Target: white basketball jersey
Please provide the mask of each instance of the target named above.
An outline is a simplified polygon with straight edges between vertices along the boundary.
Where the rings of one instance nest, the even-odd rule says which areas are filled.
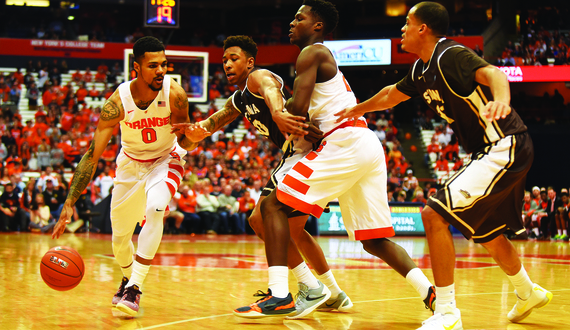
[[[171,78],[167,77],[163,81],[163,85],[161,90],[148,108],[145,110],[138,108],[133,99],[130,89],[130,85],[132,81],[122,83],[119,87],[119,92],[125,113],[124,119],[120,122],[122,150],[131,158],[138,160],[149,160],[158,158],[170,153],[174,149],[176,141],[176,135],[171,133],[171,126],[170,121],[171,113],[169,101],[170,83]]]
[[[331,80],[321,83],[316,83],[312,93],[308,112],[310,117],[310,120],[318,126],[320,130],[326,133],[330,131],[341,124],[334,123],[338,117],[335,117],[334,114],[346,108],[354,106],[357,104],[356,98],[344,76],[337,66],[337,73]]]

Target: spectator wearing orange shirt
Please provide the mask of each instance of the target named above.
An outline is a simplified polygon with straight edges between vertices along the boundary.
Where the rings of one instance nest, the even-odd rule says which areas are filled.
[[[247,190],[245,190],[242,197],[238,198],[237,200],[239,203],[239,211],[238,215],[240,218],[242,223],[247,223],[246,219],[247,220],[250,216],[254,208],[256,203],[254,199],[250,196],[250,192]]]
[[[93,85],[91,89],[89,91],[89,95],[92,99],[96,99],[100,100],[101,98],[101,94],[99,90],[98,91],[95,85]]]
[[[91,72],[89,67],[87,67],[83,76],[83,82],[88,83],[93,81],[93,76]]]
[[[56,103],[57,98],[57,94],[55,90],[54,89],[53,85],[49,85],[49,88],[43,93],[42,98],[42,104],[45,106],[47,106],[53,102],[54,103]]]
[[[186,184],[182,184],[179,189],[180,195],[181,195],[178,201],[178,210],[184,215],[184,219],[180,228],[187,233],[198,233],[201,231],[200,224],[201,223],[200,218],[196,213],[197,200],[196,199],[196,193]]]
[[[76,70],[75,73],[72,74],[72,80],[78,84],[81,84],[79,83],[83,82],[83,74],[78,70]]]
[[[74,115],[71,113],[71,109],[66,107],[62,107],[63,112],[60,119],[60,130],[62,134],[65,134],[71,130],[73,126],[75,119]]]
[[[77,99],[77,103],[80,104],[84,104],[85,102],[85,97],[88,96],[89,93],[87,89],[86,90],[86,85],[84,81],[76,92],[75,95]]]
[[[102,83],[106,82],[107,76],[108,75],[104,72],[98,71],[95,75],[94,80],[96,81],[94,82],[98,82]]]
[[[440,155],[439,159],[437,160],[435,165],[435,169],[439,171],[444,171],[448,172],[449,171],[448,162],[443,156],[444,155]]]

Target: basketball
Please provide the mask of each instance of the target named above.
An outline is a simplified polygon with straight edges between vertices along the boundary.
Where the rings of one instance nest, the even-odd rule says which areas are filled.
[[[42,258],[40,266],[40,271],[43,281],[51,288],[60,291],[65,291],[75,288],[81,281],[84,274],[84,263],[79,253],[70,247],[62,246],[58,246],[49,250]]]

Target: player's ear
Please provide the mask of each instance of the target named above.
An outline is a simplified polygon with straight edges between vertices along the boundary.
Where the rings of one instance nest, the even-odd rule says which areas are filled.
[[[419,31],[420,33],[424,33],[427,32],[428,27],[427,26],[426,24],[422,24],[420,27]]]
[[[140,64],[136,61],[133,62],[133,67],[134,69],[137,73],[138,75],[140,72]]]
[[[251,58],[248,58],[247,62],[247,66],[248,70],[251,70],[255,65],[255,59],[253,57],[249,57]]]
[[[323,30],[323,28],[324,26],[322,22],[316,22],[315,25],[315,31],[319,31]]]

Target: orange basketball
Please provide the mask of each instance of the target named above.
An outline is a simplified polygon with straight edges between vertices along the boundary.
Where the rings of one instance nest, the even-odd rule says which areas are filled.
[[[411,145],[410,148],[410,149],[412,152],[416,152],[417,151],[417,147],[415,145]]]
[[[67,291],[77,286],[82,280],[84,273],[84,263],[79,253],[70,247],[58,246],[49,250],[42,258],[40,266],[40,271],[43,281],[51,288],[60,291]]]
[[[410,140],[412,137],[411,133],[407,132],[406,134],[405,132],[405,139]]]

